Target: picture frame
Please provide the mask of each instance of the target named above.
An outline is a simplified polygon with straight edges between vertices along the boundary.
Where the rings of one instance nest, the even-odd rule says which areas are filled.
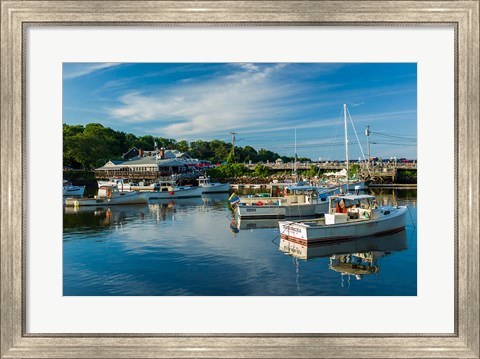
[[[479,166],[480,162],[479,79],[479,1],[200,1],[1,1],[1,144],[0,160],[1,176],[0,330],[0,358],[59,357],[65,358],[212,357],[355,357],[480,358],[479,313],[479,214],[480,205]],[[30,24],[65,26],[74,25],[165,25],[172,26],[205,25],[271,25],[294,26],[325,25],[337,26],[376,25],[406,26],[413,25],[454,25],[456,35],[455,122],[455,203],[462,203],[466,211],[455,211],[455,332],[451,334],[251,334],[68,334],[26,334],[25,323],[26,296],[25,291],[25,237],[27,196],[25,192],[26,159],[23,155],[25,148],[25,114],[26,102],[25,79],[25,29]]]

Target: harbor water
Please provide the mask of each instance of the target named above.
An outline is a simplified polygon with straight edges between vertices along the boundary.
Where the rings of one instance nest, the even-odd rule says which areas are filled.
[[[283,249],[276,220],[239,221],[228,206],[228,194],[205,195],[191,199],[151,200],[147,205],[128,205],[92,208],[86,207],[64,207],[63,224],[63,295],[68,296],[325,296],[415,296],[417,292],[417,233],[416,190],[382,188],[366,191],[377,196],[377,202],[382,204],[407,205],[408,209],[405,231],[391,235],[331,243],[303,252],[299,250],[287,252]]]

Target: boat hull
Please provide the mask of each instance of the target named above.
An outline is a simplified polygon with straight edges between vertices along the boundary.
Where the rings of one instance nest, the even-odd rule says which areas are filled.
[[[354,182],[344,183],[340,186],[342,190],[344,193],[351,192],[355,191],[356,189],[360,190],[364,190],[365,188],[365,181],[356,181]]]
[[[275,218],[298,217],[311,217],[322,214],[328,211],[328,202],[322,202],[320,203],[309,204],[287,205],[240,205],[236,207],[236,212],[240,218],[249,219],[262,219]]]
[[[207,185],[201,187],[202,189],[202,193],[226,193],[230,191],[230,184],[228,183],[223,183],[225,184],[219,183],[211,183]]]
[[[202,187],[191,187],[189,188],[184,188],[176,189],[172,191],[160,191],[138,192],[148,199],[171,199],[201,197],[202,193]]]
[[[239,218],[246,219],[265,219],[286,218],[286,211],[285,207],[276,205],[264,205],[260,206],[256,205],[240,205],[236,207],[236,212]]]
[[[64,186],[63,189],[63,196],[83,196],[85,191],[85,186]]]
[[[282,239],[305,245],[313,245],[328,241],[346,240],[349,239],[369,236],[382,235],[402,231],[405,227],[407,207],[398,207],[395,212],[376,218],[370,220],[349,222],[345,223],[326,225],[322,222],[314,221],[309,222],[307,221],[301,223],[284,221],[278,223]]]
[[[147,198],[140,194],[133,193],[130,195],[121,195],[117,197],[111,198],[68,198],[64,201],[66,206],[72,206],[76,207],[83,206],[102,206],[119,205],[142,204],[147,204]]]

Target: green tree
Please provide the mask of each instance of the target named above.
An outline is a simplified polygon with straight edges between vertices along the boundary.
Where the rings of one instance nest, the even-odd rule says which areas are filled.
[[[190,146],[188,142],[186,140],[182,140],[178,142],[177,146],[179,151],[184,153],[189,151]]]
[[[209,148],[213,151],[214,157],[213,155],[212,161],[217,163],[226,161],[228,155],[230,151],[229,146],[228,144],[223,141],[219,140],[211,140],[209,144]]]
[[[235,162],[235,160],[233,152],[230,152],[227,156],[226,160],[226,164],[229,165],[233,165]]]
[[[265,161],[274,162],[279,156],[278,154],[273,152],[269,150],[266,150],[262,148],[258,151],[258,161]]]
[[[354,164],[350,164],[348,173],[348,177],[351,178],[355,178],[357,175],[360,169],[360,168],[359,164],[355,163]]]
[[[257,163],[254,168],[254,173],[253,171],[254,176],[263,177],[267,177],[269,174],[269,169],[267,166],[260,164]]]
[[[253,162],[257,162],[258,160],[258,154],[256,150],[252,147],[247,145],[247,146],[244,147],[243,152],[244,156],[243,161],[247,162],[251,161]]]

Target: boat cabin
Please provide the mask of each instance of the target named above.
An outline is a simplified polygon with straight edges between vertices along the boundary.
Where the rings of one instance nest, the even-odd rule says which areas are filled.
[[[97,198],[112,198],[112,196],[119,195],[120,195],[120,193],[118,187],[115,185],[106,186],[108,185],[103,185],[99,187],[97,195]]]
[[[201,175],[198,179],[199,186],[203,186],[201,187],[207,186],[211,184],[210,179],[210,177],[202,176]]]
[[[359,195],[347,194],[345,195],[337,195],[329,197],[329,213],[325,213],[325,224],[330,224],[347,223],[347,221],[356,220],[370,220],[372,217],[372,209],[376,207],[375,197],[371,195]]]

